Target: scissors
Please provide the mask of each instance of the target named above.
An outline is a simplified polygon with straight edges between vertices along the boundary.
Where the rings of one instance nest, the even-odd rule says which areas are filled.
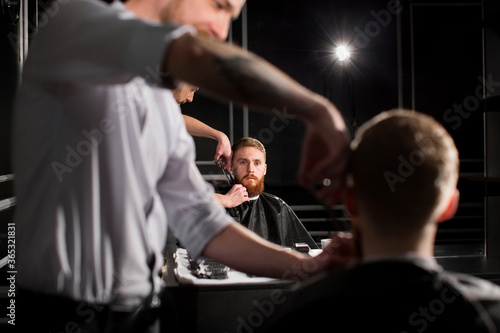
[[[225,176],[227,180],[229,185],[232,186],[235,184],[234,178],[233,175],[226,170],[223,165],[223,161],[221,160],[216,161],[218,162],[214,162],[222,171]]]

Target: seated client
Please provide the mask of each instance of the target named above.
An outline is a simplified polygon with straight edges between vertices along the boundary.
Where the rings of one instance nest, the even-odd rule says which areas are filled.
[[[429,116],[415,112],[399,110],[381,113],[363,126],[352,143],[353,151],[350,170],[352,178],[348,180],[349,187],[344,204],[352,216],[362,256],[358,264],[343,270],[333,271],[305,284],[289,297],[286,305],[280,307],[281,314],[276,317],[276,322],[263,330],[270,332],[306,331],[313,322],[318,327],[330,327],[335,332],[500,332],[500,287],[490,282],[469,275],[446,271],[434,259],[434,245],[438,224],[451,218],[456,213],[459,197],[457,186],[459,162],[457,150],[451,137],[441,125]]]
[[[218,200],[235,220],[267,240],[286,247],[293,247],[295,243],[307,243],[310,248],[317,249],[317,245],[291,208],[281,199],[276,196],[264,192],[264,180],[267,169],[265,148],[261,142],[254,138],[244,137],[236,142],[232,148],[232,156],[231,171],[236,183],[226,195],[216,194]]]

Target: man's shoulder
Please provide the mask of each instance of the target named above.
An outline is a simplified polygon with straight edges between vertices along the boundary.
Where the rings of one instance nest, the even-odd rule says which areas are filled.
[[[451,285],[459,291],[465,298],[477,301],[495,301],[500,302],[500,286],[495,284],[492,282],[481,278],[466,274],[454,272],[447,271],[444,273]]]
[[[262,197],[270,201],[275,201],[288,206],[284,200],[277,196],[266,192],[263,192],[259,195]]]
[[[281,198],[273,194],[272,194],[265,192],[261,193],[259,198],[263,199],[261,200],[267,202],[268,205],[271,205],[277,209],[279,208],[280,211],[288,211],[293,212],[292,208]]]
[[[415,331],[415,327],[428,327],[428,332],[441,332],[443,327],[451,327],[455,329],[462,325],[467,332],[469,327],[483,327],[482,321],[475,322],[475,310],[468,304],[480,304],[488,313],[496,325],[500,320],[500,299],[497,295],[500,287],[488,281],[467,275],[428,270],[412,263],[398,262],[383,262],[357,265],[347,269],[322,273],[299,285],[290,296],[283,318],[278,324],[297,328],[302,324],[301,318],[308,318],[308,322],[328,322],[329,314],[336,313],[343,320],[337,328],[339,332],[362,331],[375,328],[394,328],[394,331]],[[427,322],[420,309],[429,309],[434,314],[440,314],[439,319],[434,322]],[[359,321],[359,313],[363,313],[364,321]],[[445,306],[448,312],[440,313]],[[352,312],[353,307],[358,311]]]

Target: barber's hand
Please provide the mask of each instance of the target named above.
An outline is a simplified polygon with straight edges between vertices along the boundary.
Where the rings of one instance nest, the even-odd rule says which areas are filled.
[[[340,269],[345,268],[350,265],[355,264],[358,259],[352,234],[348,233],[336,233],[332,238],[331,242],[326,246],[320,254],[309,259],[305,259],[314,262],[309,264],[308,267],[317,267],[317,271],[311,272],[313,275],[322,271],[332,269]]]
[[[248,193],[246,188],[243,185],[239,184],[235,184],[230,190],[229,192],[222,196],[221,200],[219,200],[222,205],[226,208],[232,208],[238,206],[244,202],[249,201]]]
[[[230,169],[231,165],[231,159],[232,155],[231,144],[228,138],[224,133],[220,132],[219,131],[220,134],[218,138],[218,143],[216,148],[216,152],[214,158],[214,162],[217,163],[217,161],[222,160],[224,169]]]
[[[327,112],[322,113],[317,117],[306,122],[306,132],[303,141],[301,160],[299,171],[299,181],[301,185],[313,191],[317,198],[321,201],[328,204],[333,204],[340,198],[341,192],[345,185],[346,169],[349,161],[350,153],[350,139],[343,118],[333,105],[330,105]]]

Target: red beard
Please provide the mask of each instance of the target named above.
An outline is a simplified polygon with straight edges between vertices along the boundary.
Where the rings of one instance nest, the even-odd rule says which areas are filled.
[[[264,176],[260,179],[254,176],[246,175],[242,179],[237,181],[237,183],[241,184],[247,189],[248,195],[249,197],[253,197],[259,195],[263,192],[264,188]],[[252,178],[256,181],[249,183],[249,178]]]

